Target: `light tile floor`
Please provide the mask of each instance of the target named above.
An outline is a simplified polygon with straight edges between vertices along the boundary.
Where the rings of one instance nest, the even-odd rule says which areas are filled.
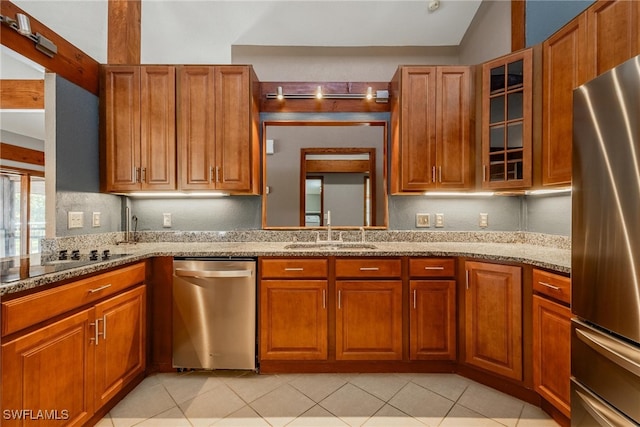
[[[400,427],[425,426],[464,427],[468,426],[553,427],[559,426],[549,416],[537,407],[455,374],[307,374],[261,375],[245,371],[195,371],[186,373],[157,374],[148,377],[98,423],[97,427],[127,427],[132,426],[165,427],[236,426],[241,427],[264,426],[318,427],[333,426]]]

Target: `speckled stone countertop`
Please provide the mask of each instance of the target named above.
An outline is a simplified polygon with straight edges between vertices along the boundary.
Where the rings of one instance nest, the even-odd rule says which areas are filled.
[[[227,232],[213,233],[177,233],[161,235],[162,241],[158,241],[158,233],[139,236],[140,243],[115,245],[122,236],[122,232],[112,236],[100,236],[98,242],[87,239],[57,239],[53,242],[48,242],[51,254],[60,249],[79,248],[89,253],[89,248],[109,249],[111,253],[120,257],[53,272],[40,274],[0,285],[0,296],[38,287],[55,282],[69,279],[157,256],[257,257],[262,256],[460,256],[495,261],[516,262],[552,270],[562,273],[570,273],[571,261],[570,241],[567,237],[520,232],[504,233],[482,233],[448,232],[438,233],[367,231],[366,241],[376,248],[334,249],[289,249],[285,247],[295,241],[311,241],[310,232],[239,232],[235,234]],[[343,233],[346,242],[356,243],[361,236],[356,230]]]

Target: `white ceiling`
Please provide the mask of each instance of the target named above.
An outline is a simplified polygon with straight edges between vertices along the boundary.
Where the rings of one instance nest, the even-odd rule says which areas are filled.
[[[290,46],[455,46],[459,45],[482,0],[439,0],[439,8],[433,12],[428,11],[431,0],[352,0],[348,1],[276,0],[142,0],[142,27],[141,54],[143,63],[195,63],[199,62],[224,63],[225,56],[229,59],[232,45]],[[105,64],[107,56],[107,0],[13,0],[14,3],[99,62]],[[173,61],[174,56],[182,61]]]

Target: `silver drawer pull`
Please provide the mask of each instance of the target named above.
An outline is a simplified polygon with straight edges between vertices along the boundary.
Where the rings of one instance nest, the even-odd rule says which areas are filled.
[[[425,266],[424,269],[427,270],[444,270],[445,267],[443,266]]]
[[[555,291],[561,290],[561,288],[550,284],[548,283],[539,281],[538,283],[543,286],[547,287],[553,290],[557,290]]]
[[[379,268],[377,267],[360,267],[360,271],[379,271]]]
[[[305,269],[301,267],[289,267],[284,269],[286,271],[302,271]]]
[[[93,289],[91,289],[87,292],[91,293],[95,293],[108,288],[112,286],[111,284],[106,284],[106,285]]]

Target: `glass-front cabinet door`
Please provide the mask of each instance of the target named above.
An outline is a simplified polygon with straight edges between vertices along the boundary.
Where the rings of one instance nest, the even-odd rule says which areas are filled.
[[[482,187],[490,189],[509,189],[530,187],[532,182],[531,151],[532,140],[531,136],[532,106],[532,50],[528,49],[484,63],[482,72],[483,88],[482,96],[483,100],[482,121],[483,125],[482,144]]]

